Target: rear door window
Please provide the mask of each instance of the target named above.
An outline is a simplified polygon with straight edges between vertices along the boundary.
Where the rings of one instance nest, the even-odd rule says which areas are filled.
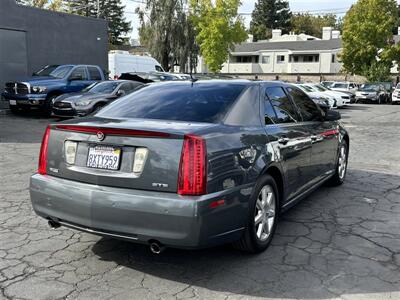
[[[300,111],[303,121],[321,121],[322,119],[322,115],[321,111],[318,107],[304,92],[297,88],[292,87],[294,88],[287,88],[287,90],[289,94],[292,98],[295,104],[296,104]]]
[[[100,71],[95,67],[90,67],[89,65],[88,69],[91,81],[92,80],[102,80],[102,77]]]
[[[128,96],[114,102],[103,110],[98,116],[109,118],[132,118],[155,119],[184,121],[205,122],[217,123],[223,120],[229,110],[241,94],[246,89],[246,84],[206,83],[197,82],[199,83],[179,83],[174,84],[168,83],[151,84],[135,91]]]
[[[282,87],[272,87],[266,89],[266,95],[270,101],[271,104],[275,112],[276,116],[273,121],[276,123],[294,123],[300,120],[295,108],[292,102],[288,97]]]
[[[269,125],[274,124],[277,119],[277,117],[274,109],[269,99],[265,99],[264,113],[265,117],[265,125]]]
[[[70,76],[72,78],[81,78],[78,80],[88,80],[86,72],[86,68],[84,67],[76,67],[72,72]]]

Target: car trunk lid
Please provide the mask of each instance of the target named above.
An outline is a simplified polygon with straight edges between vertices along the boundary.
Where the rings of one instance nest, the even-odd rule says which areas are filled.
[[[117,119],[89,118],[91,119],[65,122],[52,126],[49,142],[47,164],[48,175],[55,176],[96,185],[158,191],[177,192],[177,186],[183,141],[186,134],[191,134],[215,124],[136,119]],[[134,164],[140,158],[145,160],[140,173],[134,173]],[[71,143],[75,145],[75,157],[72,164],[68,159],[72,159],[67,151]],[[136,156],[136,154],[145,149],[146,154]],[[109,166],[113,169],[103,169]],[[114,165],[112,160],[116,160]]]

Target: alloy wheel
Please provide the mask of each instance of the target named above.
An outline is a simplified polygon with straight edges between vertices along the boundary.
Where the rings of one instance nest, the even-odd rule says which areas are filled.
[[[254,220],[255,231],[257,239],[262,242],[267,240],[271,233],[274,225],[275,220],[276,206],[275,194],[273,188],[269,185],[265,185],[261,190],[257,198]]]
[[[342,179],[345,177],[347,162],[347,150],[345,145],[342,145],[340,148],[339,158],[338,165],[338,174],[340,179]]]

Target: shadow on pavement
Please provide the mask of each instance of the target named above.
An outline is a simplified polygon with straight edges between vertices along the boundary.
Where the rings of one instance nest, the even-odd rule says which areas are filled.
[[[147,246],[103,238],[93,246],[92,251],[103,260],[113,261],[132,270],[141,272],[159,278],[194,286],[201,299],[201,293],[222,292],[252,296],[278,298],[285,297],[312,299],[324,299],[337,297],[346,294],[400,292],[400,280],[399,275],[400,257],[398,253],[400,248],[400,224],[399,220],[400,206],[400,177],[376,172],[356,170],[349,170],[346,184],[332,189],[324,186],[282,216],[278,229],[271,246],[266,252],[256,255],[243,254],[227,246],[203,250],[191,251],[168,249],[159,256],[151,254]]]

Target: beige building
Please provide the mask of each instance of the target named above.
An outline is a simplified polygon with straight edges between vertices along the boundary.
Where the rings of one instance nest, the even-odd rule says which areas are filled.
[[[273,30],[273,37],[269,40],[254,42],[246,42],[235,46],[235,49],[229,54],[229,59],[223,66],[221,73],[236,74],[338,74],[342,66],[338,61],[338,54],[341,50],[341,43],[340,32],[324,26],[322,39],[317,38],[309,35],[303,34],[298,35],[292,34],[282,35],[282,30]],[[203,73],[207,71],[207,69],[200,58],[198,72]]]

